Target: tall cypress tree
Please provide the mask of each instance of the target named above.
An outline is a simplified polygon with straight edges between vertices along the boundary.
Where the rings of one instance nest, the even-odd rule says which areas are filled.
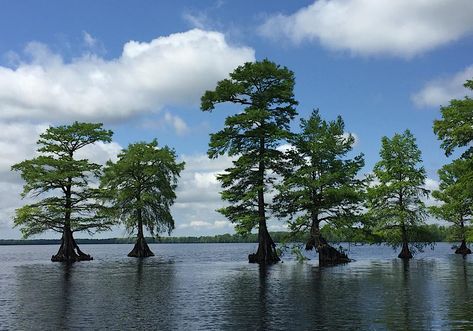
[[[425,170],[421,164],[421,153],[412,134],[408,129],[402,134],[395,134],[391,139],[386,136],[382,138],[382,145],[380,153],[381,160],[376,163],[373,172],[376,179],[368,189],[368,200],[369,214],[377,222],[376,226],[377,230],[383,233],[393,245],[402,244],[402,249],[398,257],[405,259],[413,258],[408,244],[416,235],[416,227],[422,224],[427,214],[425,205],[421,198],[428,196],[429,191],[424,188],[426,176]]]
[[[224,189],[221,195],[223,199],[229,202],[229,206],[218,210],[235,224],[238,232],[247,233],[257,226],[259,243],[257,253],[249,255],[249,261],[254,263],[269,264],[279,261],[274,243],[267,229],[267,210],[269,203],[265,195],[271,190],[277,174],[282,172],[284,154],[276,148],[290,137],[290,122],[297,114],[294,107],[298,104],[293,95],[294,81],[294,72],[267,60],[261,62],[247,63],[235,69],[228,78],[219,82],[214,90],[205,92],[201,100],[201,110],[212,111],[219,103],[230,103],[244,107],[239,113],[226,117],[225,127],[220,131],[211,135],[208,152],[209,158],[216,158],[220,155],[226,154],[237,158],[233,166],[217,177]]]
[[[175,151],[166,146],[160,149],[156,139],[149,143],[142,142],[131,144],[119,154],[117,162],[107,161],[101,181],[101,186],[108,194],[110,206],[110,217],[121,221],[130,233],[136,230],[137,234],[137,241],[133,249],[127,256],[134,257],[148,257],[154,255],[145,240],[144,233],[144,227],[153,235],[166,231],[170,233],[174,228],[174,220],[169,209],[176,199],[175,191],[179,174],[184,168],[184,162],[177,163]]]
[[[86,146],[99,142],[111,142],[112,131],[102,129],[102,124],[84,123],[75,122],[71,125],[48,128],[45,133],[41,134],[38,143],[40,156],[19,163],[12,166],[12,170],[20,172],[22,177],[25,181],[23,196],[37,197],[47,195],[44,199],[24,206],[16,210],[16,215],[14,221],[15,226],[20,226],[22,232],[25,237],[51,230],[62,233],[61,245],[57,254],[52,257],[52,261],[61,261],[72,262],[93,259],[90,255],[82,253],[73,237],[73,233],[80,231],[107,230],[113,224],[101,213],[97,213],[102,209],[98,200],[103,197],[100,190],[93,188],[89,182],[100,175],[101,166],[86,159],[77,159],[76,153]]]
[[[473,220],[473,215],[473,99],[466,97],[463,99],[452,99],[447,106],[441,107],[441,112],[442,118],[439,120],[435,120],[433,126],[434,132],[442,142],[441,145],[445,152],[446,156],[452,155],[455,151],[463,149],[463,153],[460,157],[448,164],[442,167],[438,172],[440,179],[440,189],[433,192],[433,196],[443,204],[431,207],[431,212],[437,217],[452,223],[458,229],[458,237],[461,241],[461,245],[455,252],[459,254],[470,254],[471,250],[466,245],[466,240],[465,225]],[[468,89],[473,90],[473,80],[469,80],[463,85]]]
[[[461,246],[454,252],[462,255],[471,254],[471,250],[466,246],[466,226],[473,221],[473,162],[469,159],[458,159],[444,166],[438,171],[440,179],[439,189],[432,192],[433,197],[443,204],[436,206],[431,206],[430,210],[433,215],[450,223],[454,226],[457,239],[461,240]]]
[[[318,111],[314,111],[308,120],[301,119],[301,132],[292,139],[292,148],[288,150],[288,158],[291,165],[285,175],[276,197],[274,206],[279,215],[283,217],[290,217],[289,224],[293,235],[308,233],[308,240],[305,246],[307,250],[316,249],[319,255],[319,265],[325,265],[349,262],[347,255],[338,251],[327,242],[320,232],[320,224],[328,224],[333,227],[341,229],[349,229],[360,220],[356,213],[360,211],[364,181],[356,177],[364,165],[363,154],[358,155],[353,158],[348,158],[347,154],[351,151],[355,141],[354,136],[345,134],[345,124],[340,116],[334,121],[327,122],[321,118]]]

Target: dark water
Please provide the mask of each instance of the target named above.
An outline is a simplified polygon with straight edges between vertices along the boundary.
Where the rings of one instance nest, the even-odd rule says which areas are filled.
[[[71,266],[50,262],[49,258],[57,248],[53,246],[0,246],[0,330],[125,329],[193,330],[224,329],[259,330],[324,330],[401,330],[458,329],[473,330],[473,257],[464,258],[454,255],[447,244],[437,245],[435,251],[427,250],[406,264],[396,258],[396,252],[386,247],[373,246],[351,247],[350,255],[357,262],[330,268],[318,268],[315,253],[312,260],[303,264],[290,260],[265,269],[246,263],[246,255],[254,250],[254,244],[162,244],[150,246],[157,256],[142,260],[125,257],[132,245],[83,245],[82,249],[95,257],[94,261],[77,263]]]

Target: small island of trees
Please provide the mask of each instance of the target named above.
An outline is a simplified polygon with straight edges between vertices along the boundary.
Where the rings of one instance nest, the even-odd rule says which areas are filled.
[[[440,186],[431,195],[439,203],[428,207],[424,203],[430,192],[425,188],[426,174],[414,135],[408,130],[381,139],[380,158],[370,174],[359,174],[364,165],[363,154],[352,156],[355,137],[346,132],[344,120],[339,116],[333,121],[325,121],[318,110],[314,110],[307,119],[300,118],[300,132],[291,132],[291,125],[297,114],[294,93],[295,78],[293,71],[267,60],[240,65],[213,89],[205,92],[201,99],[201,110],[211,112],[228,104],[239,105],[238,113],[229,115],[222,129],[210,135],[208,156],[213,159],[225,154],[234,158],[233,165],[216,177],[222,186],[221,198],[228,203],[218,211],[235,225],[236,235],[224,238],[227,242],[251,240],[259,242],[257,251],[248,256],[249,262],[265,265],[277,263],[280,259],[275,242],[293,241],[304,242],[306,250],[317,250],[320,266],[351,262],[347,254],[331,245],[331,241],[385,242],[395,247],[402,247],[398,258],[411,259],[414,250],[441,237],[459,241],[461,245],[454,253],[465,255],[472,253],[467,245],[469,225],[473,219],[473,99],[451,100],[449,105],[441,107],[442,118],[434,122],[433,128],[447,156],[460,155],[439,170]],[[129,232],[137,235],[135,246],[128,256],[143,258],[153,256],[147,241],[156,242],[159,233],[170,233],[175,228],[171,208],[175,200],[179,176],[185,165],[171,147],[159,147],[157,141],[132,143],[119,154],[116,162],[108,161],[104,167],[77,156],[80,149],[99,142],[108,143],[112,141],[112,132],[103,128],[103,124],[74,122],[70,125],[50,127],[38,139],[38,156],[11,166],[12,170],[19,172],[25,183],[22,197],[30,197],[32,202],[16,210],[14,226],[19,227],[25,238],[51,230],[61,234],[60,248],[51,261],[70,262],[92,260],[91,256],[80,250],[73,233],[86,231],[90,233],[109,230],[113,225],[123,224]],[[270,235],[267,224],[275,219],[284,220],[290,233]],[[453,224],[447,229],[425,224],[428,215]],[[473,80],[468,80],[464,86],[473,90]],[[152,237],[147,239],[145,234],[146,229]]]

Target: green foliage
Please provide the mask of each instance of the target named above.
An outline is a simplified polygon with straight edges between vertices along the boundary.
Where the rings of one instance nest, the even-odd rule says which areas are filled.
[[[434,121],[434,131],[442,142],[442,146],[447,156],[452,154],[458,148],[463,147],[467,147],[461,157],[442,167],[438,172],[440,179],[440,183],[439,190],[434,191],[433,195],[442,205],[430,207],[431,213],[438,218],[453,223],[456,229],[454,237],[458,240],[462,240],[468,237],[464,224],[473,220],[473,148],[472,144],[473,138],[473,100],[467,96],[462,100],[451,100],[449,105],[441,108],[442,119]],[[465,87],[473,90],[473,81],[471,79],[465,83]]]
[[[100,186],[107,194],[110,205],[108,212],[109,217],[121,220],[130,233],[140,225],[144,225],[153,236],[165,231],[169,233],[174,229],[174,221],[170,212],[170,208],[176,198],[175,191],[179,174],[184,168],[184,163],[176,163],[176,153],[166,146],[159,149],[157,139],[149,143],[142,142],[131,144],[118,155],[118,159],[116,163],[109,161],[105,167]]]
[[[296,260],[301,263],[306,261],[310,259],[303,255],[303,253],[302,249],[298,245],[294,245],[291,249],[291,252],[294,257],[295,255]]]
[[[372,232],[370,228],[366,227],[352,227],[348,226],[342,227],[337,227],[331,224],[325,224],[321,229],[321,233],[323,238],[324,238],[329,242],[340,243],[340,242],[363,243],[367,243],[369,244],[385,242],[385,238],[384,238],[378,234]]]
[[[71,125],[48,128],[45,133],[41,134],[38,142],[40,155],[35,158],[21,162],[12,166],[12,171],[19,171],[25,182],[22,197],[31,197],[36,198],[46,194],[46,198],[34,203],[28,204],[16,210],[16,215],[14,221],[15,226],[19,226],[24,237],[28,237],[49,230],[62,232],[64,227],[68,227],[73,231],[107,230],[111,224],[103,217],[97,213],[101,207],[97,200],[102,197],[101,191],[91,187],[90,182],[100,174],[101,166],[90,162],[86,159],[75,159],[75,154],[78,150],[88,145],[98,142],[111,142],[112,131],[102,129],[102,124],[83,123],[75,122]]]
[[[426,176],[425,170],[421,165],[421,153],[416,144],[415,139],[408,129],[402,134],[395,134],[392,139],[382,137],[382,147],[380,153],[381,160],[377,162],[373,170],[375,178],[368,190],[367,206],[369,210],[367,217],[372,220],[375,233],[387,239],[390,244],[397,245],[404,241],[409,242],[415,241],[419,225],[423,224],[427,214],[425,205],[421,198],[428,196],[429,191],[424,188]]]
[[[470,222],[473,217],[473,163],[471,159],[458,159],[444,166],[438,171],[440,180],[439,190],[432,192],[433,197],[443,203],[438,206],[432,206],[430,209],[434,216],[452,223],[457,226],[461,226],[465,222]]]
[[[473,148],[472,144],[473,138],[473,99],[466,97],[461,100],[453,99],[448,106],[441,107],[442,120],[435,120],[433,128],[435,133],[442,142],[441,146],[444,149],[447,156],[451,155],[457,148],[462,147],[467,147],[467,148],[463,155],[473,157]],[[473,80],[469,80],[463,85],[473,91]]]
[[[224,189],[221,193],[222,198],[229,202],[229,206],[218,210],[236,225],[236,230],[240,233],[247,233],[257,226],[261,216],[267,206],[264,202],[263,193],[269,191],[276,178],[276,174],[282,172],[284,154],[276,148],[291,136],[289,129],[290,121],[297,115],[294,107],[297,103],[293,97],[294,77],[292,72],[267,60],[261,62],[247,63],[237,68],[230,74],[230,78],[220,81],[214,91],[206,91],[201,100],[201,110],[211,112],[218,103],[231,103],[245,107],[242,111],[234,115],[228,116],[225,121],[225,127],[219,132],[211,134],[208,153],[210,158],[215,158],[226,153],[238,158],[233,162],[233,166],[217,177]]]
[[[453,237],[457,240],[462,240],[469,236],[464,224],[473,220],[473,148],[472,144],[473,138],[473,99],[466,97],[462,100],[451,100],[449,105],[440,109],[443,119],[434,121],[434,131],[442,142],[442,146],[447,156],[452,154],[457,148],[466,147],[466,149],[460,158],[442,167],[438,172],[440,179],[440,188],[432,194],[442,205],[430,207],[432,214],[453,224],[456,231]],[[465,87],[473,90],[473,81],[469,80],[465,83]]]
[[[358,173],[364,165],[363,154],[358,155],[353,158],[348,158],[347,154],[351,151],[355,140],[352,135],[346,135],[344,122],[340,116],[334,121],[327,122],[321,118],[318,111],[313,111],[308,120],[301,119],[301,133],[294,136],[291,141],[293,148],[287,151],[289,162],[291,166],[285,173],[283,182],[278,187],[278,193],[275,198],[275,211],[279,216],[293,218],[288,222],[292,233],[305,232],[314,223],[324,222],[336,227],[351,227],[362,220],[359,214],[360,204],[363,198],[364,181],[357,178]]]

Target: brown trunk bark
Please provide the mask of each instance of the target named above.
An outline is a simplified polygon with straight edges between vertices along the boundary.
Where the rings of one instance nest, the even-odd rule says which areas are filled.
[[[154,254],[150,249],[144,237],[142,236],[138,238],[133,249],[128,255],[128,257],[137,257],[142,258],[147,257],[154,256]]]
[[[76,242],[73,237],[73,233],[71,229],[72,192],[72,179],[73,178],[69,177],[65,189],[65,213],[63,233],[61,241],[61,245],[59,249],[57,254],[52,256],[51,260],[54,262],[65,262],[70,263],[80,261],[85,261],[94,260],[91,256],[82,252],[79,248]],[[74,153],[70,152],[71,159]]]
[[[459,248],[456,249],[455,254],[460,254],[464,255],[464,256],[472,253],[470,249],[467,247],[466,242],[465,234],[465,230],[463,218],[462,216],[460,219],[460,225],[462,236],[462,242]]]
[[[260,158],[259,165],[260,187],[258,191],[258,248],[257,252],[253,254],[249,254],[248,258],[250,263],[269,264],[273,264],[280,261],[276,250],[276,246],[267,229],[265,213],[264,192],[264,179],[265,167],[263,159],[265,147],[264,138],[261,138],[259,152]]]
[[[413,256],[411,252],[410,251],[409,246],[407,242],[404,242],[402,246],[402,249],[398,256],[398,258],[405,259],[411,259]]]
[[[319,222],[316,217],[314,217],[311,226],[310,237],[306,245],[305,250],[311,250],[315,248],[318,253],[319,257],[319,266],[327,266],[341,264],[351,262],[351,261],[345,253],[339,251],[330,245],[320,233]]]
[[[253,254],[249,254],[248,258],[250,263],[267,264],[273,264],[279,262],[280,260],[276,251],[276,247],[267,229],[264,221],[264,224],[260,224],[258,233],[258,237],[259,243],[257,252]]]
[[[409,248],[407,232],[406,226],[404,222],[404,219],[401,219],[401,223],[402,249],[398,256],[398,258],[405,259],[411,259],[413,256]],[[399,194],[399,205],[402,210],[404,209],[403,199],[403,195],[402,188]],[[403,179],[402,178],[402,174],[399,174],[399,180]]]
[[[402,236],[402,240],[403,244],[402,245],[402,249],[398,256],[398,258],[407,259],[411,259],[413,256],[409,248],[407,235],[407,231],[404,223],[402,223],[401,226]]]
[[[150,249],[145,239],[143,229],[143,224],[141,214],[141,210],[137,210],[138,222],[138,230],[137,241],[133,249],[128,255],[128,257],[138,257],[140,258],[154,256],[154,254]]]
[[[465,239],[463,239],[459,248],[456,249],[455,254],[460,254],[465,255],[470,254],[472,253],[470,249],[467,247]]]
[[[82,252],[79,248],[76,242],[73,237],[73,234],[69,227],[64,227],[63,233],[61,241],[61,245],[56,255],[52,255],[51,261],[56,262],[65,262],[69,263],[81,261],[85,261],[94,260],[91,256]]]

